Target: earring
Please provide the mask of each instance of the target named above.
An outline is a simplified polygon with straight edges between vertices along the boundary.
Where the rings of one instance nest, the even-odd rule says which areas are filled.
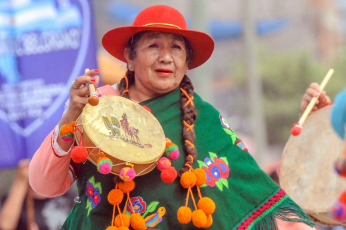
[[[128,64],[128,68],[131,72],[132,70],[132,66],[129,62]]]

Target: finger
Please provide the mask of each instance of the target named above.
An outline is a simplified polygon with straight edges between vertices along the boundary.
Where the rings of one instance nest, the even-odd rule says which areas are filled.
[[[91,81],[92,81],[93,86],[94,84],[95,90],[97,88],[100,81],[100,77],[97,75],[93,77],[92,77]]]
[[[99,74],[99,70],[98,69],[94,69],[92,70],[88,70],[90,71],[85,72],[84,76],[87,76],[92,77],[98,74]]]
[[[74,89],[76,88],[71,87],[70,92],[70,97],[76,96],[83,97],[87,95],[88,97],[89,93],[90,95],[89,88],[85,86],[82,86],[78,89]]]
[[[304,100],[307,104],[310,103],[311,99],[312,101],[313,96],[310,94],[304,94],[303,98],[303,102]]]
[[[69,109],[71,109],[73,111],[77,111],[77,112],[83,109],[84,107],[88,102],[88,98],[83,96],[75,96],[70,98]]]
[[[91,70],[87,72],[82,76],[79,77],[74,80],[73,88],[76,89],[82,88],[83,87],[87,84],[92,84],[97,80],[93,80],[95,75],[99,73],[99,70],[95,69],[97,70]]]
[[[319,94],[319,90],[318,90],[314,88],[310,88],[312,87],[308,88],[306,91],[306,94],[310,95],[312,97],[317,97]]]
[[[79,77],[77,77],[72,83],[72,87],[70,88],[74,89],[78,89],[84,87],[88,80],[87,77],[81,76]]]
[[[327,97],[326,91],[322,91],[319,97],[320,101],[323,102],[321,101],[326,102],[328,98]]]
[[[318,83],[314,82],[313,81],[310,85],[310,88],[315,90],[319,92],[320,91],[320,87]]]
[[[307,105],[308,104],[304,101],[302,101],[301,106],[301,110],[304,111],[306,109]]]

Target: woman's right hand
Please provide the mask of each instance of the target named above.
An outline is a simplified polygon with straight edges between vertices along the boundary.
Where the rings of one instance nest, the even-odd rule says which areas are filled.
[[[311,85],[307,89],[302,99],[301,104],[301,110],[304,111],[306,109],[313,97],[317,97],[320,91],[320,87],[318,83],[314,82],[310,84]],[[312,110],[313,111],[315,111],[320,108],[330,103],[331,103],[331,101],[329,97],[326,93],[325,91],[322,91],[315,105]]]
[[[88,102],[88,99],[90,95],[89,89],[90,88],[85,85],[88,84],[94,84],[94,85],[96,89],[99,83],[99,77],[94,75],[96,75],[99,73],[99,70],[90,70],[83,75],[75,79],[70,89],[70,93],[69,104],[68,108],[63,117],[60,123],[60,127],[65,124],[69,124],[73,121],[77,121],[76,120],[80,115],[84,107]]]

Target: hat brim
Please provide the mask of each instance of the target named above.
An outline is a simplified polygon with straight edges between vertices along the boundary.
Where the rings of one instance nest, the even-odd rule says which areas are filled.
[[[177,29],[157,26],[153,27],[151,26],[146,27],[142,26],[138,27],[134,26],[128,26],[124,27],[120,27],[110,30],[106,32],[102,39],[102,44],[106,51],[116,58],[124,62],[126,62],[124,55],[124,50],[126,47],[128,42],[134,34],[144,31],[155,31],[168,32],[178,34],[184,36],[190,44],[193,51],[192,58],[189,64],[189,69],[195,68],[201,65],[209,59],[214,49],[214,41],[208,34],[198,31]]]

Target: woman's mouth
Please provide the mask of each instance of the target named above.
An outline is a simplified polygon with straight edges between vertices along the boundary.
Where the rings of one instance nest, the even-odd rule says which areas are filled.
[[[160,68],[155,70],[159,75],[164,75],[165,76],[169,75],[173,73],[173,71],[169,69]]]

